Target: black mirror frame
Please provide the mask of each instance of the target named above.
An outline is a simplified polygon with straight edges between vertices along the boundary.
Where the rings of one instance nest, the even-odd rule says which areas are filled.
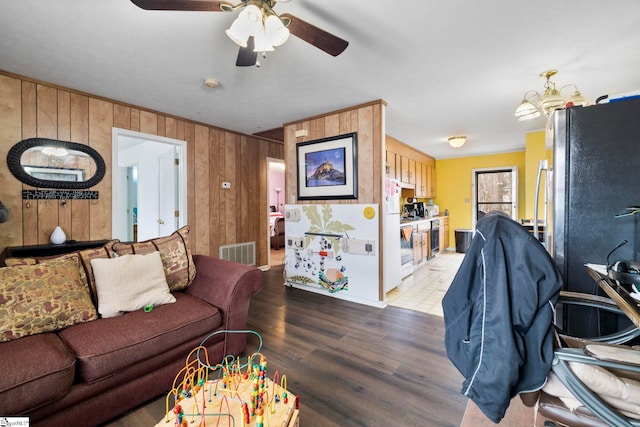
[[[19,180],[25,184],[39,188],[72,189],[85,189],[90,188],[98,184],[104,177],[106,170],[105,162],[101,155],[94,149],[88,145],[44,138],[29,138],[16,143],[9,151],[7,155],[7,165],[12,174]],[[80,182],[58,181],[34,178],[25,171],[20,162],[21,157],[24,152],[36,146],[49,146],[58,147],[83,152],[91,156],[96,164],[96,172],[90,179]]]

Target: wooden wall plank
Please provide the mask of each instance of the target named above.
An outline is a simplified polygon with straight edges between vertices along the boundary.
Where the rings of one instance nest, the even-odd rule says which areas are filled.
[[[140,132],[156,135],[158,131],[158,115],[154,113],[142,110],[140,112]]]
[[[51,202],[56,206],[58,213],[58,224],[62,229],[65,233],[66,239],[74,239],[73,235],[72,222],[72,205],[70,200],[55,200]]]
[[[358,146],[357,150],[358,168],[358,203],[373,203],[374,184],[378,184],[378,182],[374,183],[373,176],[374,165],[373,158],[373,113],[371,105],[358,109],[358,131],[357,140]],[[378,185],[374,186],[379,189]]]
[[[131,128],[131,109],[130,107],[117,104],[114,104],[114,127],[122,129],[127,129],[127,130]]]
[[[57,120],[57,139],[65,141],[71,141],[71,122],[70,118],[71,112],[70,99],[70,95],[69,91],[57,90],[57,113],[58,111]]]
[[[37,105],[36,84],[31,82],[22,82],[22,139],[32,138],[37,136]]]
[[[90,212],[90,200],[81,199],[70,200],[71,210],[71,234],[70,238],[79,241],[85,241],[92,240],[91,237],[89,224]]]
[[[157,115],[157,129],[155,134],[161,136],[166,136],[166,119],[164,115]]]
[[[140,120],[140,110],[132,107],[131,112],[131,125],[130,130],[139,132],[141,127]]]
[[[187,167],[187,222],[190,226],[190,246],[195,252],[196,246],[196,237],[199,233],[196,222],[195,195],[196,191],[195,180],[195,143],[196,139],[195,134],[195,125],[192,123],[185,123],[184,130],[184,139],[187,143],[187,151],[186,155]],[[210,252],[204,252],[207,254]]]
[[[8,152],[13,145],[21,140],[22,129],[21,124],[22,110],[21,81],[12,77],[0,75],[0,158],[6,159]],[[23,240],[22,229],[22,216],[21,197],[22,185],[10,172],[7,168],[0,168],[0,200],[9,211],[9,218],[0,228],[0,250],[5,246],[22,245]]]
[[[58,204],[56,200],[39,200],[37,204],[38,224],[37,244],[46,244],[50,243],[49,238],[55,227],[59,225],[58,210]]]
[[[209,143],[210,133],[207,127],[196,125],[195,130],[194,158],[193,162],[194,174],[193,197],[194,201],[195,225],[196,232],[195,253],[210,253],[211,248],[210,243],[210,235],[211,231],[209,217],[210,211],[210,183],[209,176],[210,172],[209,151]]]
[[[98,151],[103,157],[107,167],[104,179],[92,189],[99,191],[99,199],[92,201],[90,208],[90,220],[89,227],[92,240],[106,239],[110,239],[112,234],[111,206],[112,200],[112,172],[111,168],[112,162],[112,148],[113,106],[110,102],[93,98],[89,98],[89,145]]]
[[[209,199],[210,230],[209,239],[211,248],[216,248],[224,244],[224,236],[222,232],[221,222],[223,221],[224,213],[221,208],[223,200],[221,185],[223,175],[224,133],[221,129],[211,129],[209,135],[209,193],[210,201]]]
[[[223,244],[227,244],[235,242],[239,242],[238,237],[238,222],[236,200],[241,197],[240,184],[236,177],[236,166],[239,161],[237,150],[237,135],[225,132],[224,135],[224,141],[222,145],[224,152],[222,166],[223,173],[222,180],[230,182],[232,188],[221,191],[224,201],[222,205],[223,215],[221,225],[223,228],[221,235],[223,236]]]
[[[22,139],[32,138],[38,136],[37,123],[37,87],[35,83],[29,82],[23,82],[22,87]],[[26,208],[22,210],[22,223],[23,245],[33,245],[38,244],[38,208],[37,210],[38,201],[24,201],[22,205]],[[30,188],[23,184],[22,189]]]
[[[36,89],[37,97],[37,136],[43,138],[57,139],[57,90],[51,87],[38,84]]]
[[[173,118],[169,117],[165,117],[165,128],[164,135],[171,138],[178,139],[177,136],[177,120]]]
[[[89,117],[88,112],[89,100],[87,96],[72,93],[70,97],[71,110],[70,115],[70,132],[71,141],[76,143],[87,144],[89,143],[89,128],[88,121]]]

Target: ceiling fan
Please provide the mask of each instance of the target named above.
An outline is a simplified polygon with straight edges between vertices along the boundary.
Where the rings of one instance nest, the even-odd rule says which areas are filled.
[[[224,1],[202,0],[130,0],[141,9],[150,10],[230,12],[242,9],[239,16],[227,31],[227,35],[241,47],[236,62],[236,66],[252,66],[257,64],[257,53],[270,51],[285,42],[290,33],[333,56],[338,56],[347,48],[348,42],[330,33],[287,13],[277,15],[273,10],[278,0],[241,0],[236,6]]]

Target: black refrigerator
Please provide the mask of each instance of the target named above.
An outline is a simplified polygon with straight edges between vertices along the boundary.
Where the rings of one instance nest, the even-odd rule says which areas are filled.
[[[640,205],[640,97],[584,107],[576,107],[554,112],[547,130],[547,138],[552,138],[553,156],[550,178],[551,196],[548,206],[549,223],[546,245],[564,277],[566,290],[594,294],[601,293],[598,284],[586,273],[585,263],[607,264],[607,255],[626,239],[628,241],[611,254],[609,262],[620,260],[638,260],[639,240],[636,215],[619,215],[628,212],[627,207]],[[585,337],[609,333],[621,326],[626,320],[603,318],[604,314],[581,308],[564,309],[564,328],[572,335]]]

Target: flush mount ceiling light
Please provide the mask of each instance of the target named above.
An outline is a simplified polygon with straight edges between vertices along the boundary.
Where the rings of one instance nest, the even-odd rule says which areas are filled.
[[[555,109],[574,106],[586,106],[590,103],[583,97],[574,84],[565,85],[559,90],[556,89],[556,84],[549,79],[557,74],[557,70],[550,70],[541,73],[540,76],[546,79],[544,86],[545,91],[541,94],[534,90],[530,90],[525,93],[522,101],[514,113],[515,117],[520,121],[528,120],[536,118],[543,114],[549,116]],[[568,96],[563,95],[562,91],[568,88],[573,88]]]
[[[207,78],[205,79],[204,80],[204,85],[209,88],[214,89],[219,87],[220,86],[220,82],[213,78]]]
[[[459,148],[463,146],[465,144],[466,140],[466,136],[453,136],[448,138],[449,144],[454,148]]]

